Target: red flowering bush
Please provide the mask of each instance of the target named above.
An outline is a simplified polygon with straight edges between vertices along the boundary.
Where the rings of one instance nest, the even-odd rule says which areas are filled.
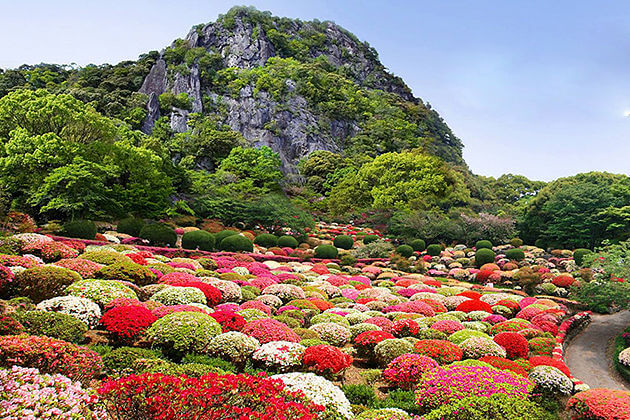
[[[508,308],[514,311],[518,310],[519,309],[519,305],[516,301],[509,299],[503,299],[499,301],[493,306],[495,306],[500,305]]]
[[[494,270],[488,269],[483,269],[485,270],[480,270],[476,275],[476,280],[479,282],[484,283],[488,282],[490,278],[495,272]]]
[[[413,388],[420,380],[422,374],[439,366],[437,362],[429,357],[416,354],[404,354],[395,358],[387,367],[383,372],[383,378],[390,384],[405,390]]]
[[[84,278],[90,278],[94,277],[95,273],[99,271],[104,265],[88,260],[79,258],[74,258],[72,259],[63,259],[56,262],[53,264],[55,265],[69,269],[74,271],[80,274]]]
[[[87,348],[63,341],[43,336],[13,335],[0,337],[0,367],[10,367],[14,365],[36,368],[42,373],[59,373],[72,379],[87,382],[99,373],[103,366],[101,358],[97,353]]]
[[[240,315],[234,312],[225,310],[219,310],[210,314],[221,326],[224,333],[231,331],[241,331],[246,324],[247,323],[244,318]]]
[[[109,333],[113,336],[116,341],[130,341],[137,338],[145,332],[147,328],[151,326],[158,318],[149,310],[143,306],[135,305],[127,305],[125,306],[118,306],[106,312],[101,319],[100,322]]]
[[[496,368],[502,370],[509,370],[520,375],[524,376],[528,376],[528,370],[530,370],[523,367],[523,362],[519,363],[501,357],[493,356],[485,356],[477,360],[487,363]],[[525,359],[524,361],[526,366],[529,366],[529,364]]]
[[[414,345],[415,349],[418,354],[426,356],[436,361],[441,365],[451,363],[462,359],[463,353],[460,347],[446,340],[419,340]]]
[[[316,419],[325,408],[308,401],[302,392],[288,391],[282,381],[261,376],[239,375],[222,375],[210,374],[194,378],[183,376],[169,376],[156,373],[146,373],[141,375],[132,375],[108,381],[98,391],[112,418],[128,420],[143,419],[154,419],[167,420],[190,419],[218,420],[227,419],[278,419],[282,420],[299,419],[305,420]]]
[[[61,242],[47,241],[49,242],[35,242],[28,245],[23,248],[23,252],[28,253],[32,253],[41,257],[45,262],[51,262],[66,258],[74,258],[79,255],[79,251]]]
[[[471,299],[478,300],[482,297],[482,294],[481,293],[470,290],[467,290],[456,295],[458,296],[462,296],[467,297]]]
[[[424,302],[418,301],[412,301],[408,302],[404,302],[400,304],[387,307],[382,311],[386,313],[391,312],[403,312],[416,313],[421,314],[427,317],[435,316],[435,312],[431,306]]]
[[[387,318],[379,316],[375,317],[372,317],[363,322],[366,323],[376,325],[386,332],[392,332],[393,322]]]
[[[546,337],[535,337],[529,341],[529,348],[532,354],[548,356],[552,355],[555,344],[555,339]]]
[[[221,291],[217,288],[209,284],[198,281],[171,281],[170,285],[178,287],[191,287],[196,288],[202,291],[207,301],[207,305],[211,307],[215,306],[221,302],[222,296]]]
[[[560,275],[555,277],[552,281],[553,284],[558,287],[567,288],[571,286],[575,281],[575,280],[572,276],[568,275]]]
[[[394,336],[399,338],[406,337],[413,337],[419,332],[420,328],[418,323],[412,319],[401,319],[393,323],[391,330]]]
[[[487,312],[491,314],[493,313],[492,308],[488,303],[478,300],[467,300],[458,305],[455,310],[458,311],[467,312],[465,313],[476,311],[483,311]]]
[[[521,334],[514,332],[503,332],[496,335],[493,339],[494,341],[506,350],[507,359],[527,358],[529,350],[528,342]]]
[[[601,389],[596,388],[580,392],[573,396],[567,403],[567,410],[571,410],[574,414],[572,419],[577,420],[625,420],[630,418],[630,394],[621,390]]]
[[[435,313],[443,313],[448,312],[448,309],[440,302],[436,300],[428,298],[421,298],[423,299],[418,299],[417,301],[425,303],[431,307]]]
[[[303,362],[305,366],[321,374],[338,373],[352,364],[353,358],[349,355],[343,352],[337,348],[329,345],[315,345],[307,348],[303,356]]]
[[[12,335],[20,333],[24,331],[24,326],[19,322],[13,318],[9,316],[0,316],[0,335]]]
[[[171,283],[177,282],[192,281],[192,282],[200,280],[198,278],[188,273],[182,272],[174,272],[168,273],[163,275],[159,280],[160,283],[173,284]]]
[[[530,320],[536,316],[544,312],[543,311],[543,310],[539,308],[528,306],[520,311],[516,314],[516,318],[528,320]]]
[[[0,254],[0,265],[11,267],[17,266],[26,268],[30,268],[40,264],[37,259],[20,256],[14,255]]]
[[[134,263],[144,266],[148,264],[144,256],[139,253],[129,253],[125,255],[130,258]]]
[[[298,342],[302,340],[298,335],[285,324],[276,320],[270,319],[258,319],[247,323],[241,331],[246,334],[255,338],[262,344],[263,344],[273,341],[283,341]]]
[[[556,368],[562,371],[565,375],[570,376],[570,372],[566,364],[550,357],[542,356],[534,356],[529,359],[530,366],[533,367],[538,366],[551,366]]]
[[[505,321],[496,324],[491,327],[490,332],[491,335],[495,335],[502,332],[518,332],[523,330],[532,328],[531,323],[525,320],[519,319],[513,319]]]
[[[2,290],[6,285],[12,281],[14,276],[11,270],[8,268],[4,266],[0,266],[0,290]]]
[[[391,339],[395,338],[393,335],[385,331],[368,331],[360,334],[354,339],[353,344],[356,349],[358,354],[364,357],[370,357],[373,353],[375,346],[382,341],[387,339]]]
[[[272,311],[270,307],[262,302],[257,300],[249,300],[251,301],[247,301],[240,305],[240,309],[257,309],[263,312],[267,315],[270,316]]]

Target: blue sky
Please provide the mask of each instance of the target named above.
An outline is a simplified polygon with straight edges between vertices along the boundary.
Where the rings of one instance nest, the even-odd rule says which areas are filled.
[[[630,174],[630,118],[624,115],[630,108],[630,2],[625,1],[535,0],[353,1],[250,1],[246,3],[281,16],[335,21],[375,47],[383,63],[394,73],[402,77],[417,96],[430,103],[442,116],[465,145],[464,156],[473,172],[497,177],[504,173],[519,173],[533,179],[548,180],[581,172],[596,170]],[[146,1],[19,1],[0,0],[0,68],[15,67],[23,63],[115,63],[151,50],[160,50],[176,38],[184,36],[193,25],[211,21],[237,3],[229,1],[160,0]]]

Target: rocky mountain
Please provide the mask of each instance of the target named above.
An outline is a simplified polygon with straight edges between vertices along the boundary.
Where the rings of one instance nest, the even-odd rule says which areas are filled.
[[[150,133],[157,119],[168,116],[173,132],[187,131],[190,114],[197,113],[214,119],[218,125],[240,132],[252,145],[270,147],[280,154],[285,172],[294,172],[298,161],[314,150],[324,150],[372,155],[414,147],[423,147],[453,163],[464,165],[461,152],[462,145],[437,113],[413,95],[402,79],[391,74],[379,60],[375,50],[335,23],[314,21],[306,22],[273,16],[269,13],[241,7],[232,9],[213,23],[195,26],[184,39],[179,39],[162,51],[145,78],[139,91],[147,96],[147,114],[142,126],[143,132]]]

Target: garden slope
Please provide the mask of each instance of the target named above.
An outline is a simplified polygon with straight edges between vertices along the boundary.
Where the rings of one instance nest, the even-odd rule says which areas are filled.
[[[630,391],[629,387],[617,376],[610,364],[609,350],[611,342],[626,326],[630,325],[630,311],[625,311],[610,315],[604,315],[592,314],[592,323],[569,343],[565,356],[565,360],[573,376],[588,384],[592,388],[606,388]]]

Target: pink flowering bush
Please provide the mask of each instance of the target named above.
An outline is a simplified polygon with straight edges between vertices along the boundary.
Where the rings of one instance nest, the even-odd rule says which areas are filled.
[[[534,386],[530,380],[510,371],[501,371],[492,367],[480,366],[455,366],[438,367],[424,374],[418,384],[416,392],[416,402],[422,410],[429,411],[456,400],[472,396],[490,396],[496,394],[503,394],[521,399],[526,399]]]
[[[78,382],[74,383],[67,377],[57,374],[52,375],[39,373],[37,369],[14,366],[10,369],[0,369],[0,409],[4,419],[34,419],[51,418],[63,420],[68,419],[86,419],[95,420],[108,418],[103,405],[99,401],[95,391],[83,389]]]
[[[100,270],[104,265],[88,260],[79,258],[75,258],[73,259],[62,259],[54,263],[55,265],[69,269],[74,271],[80,274],[82,278],[92,278],[96,272]]]
[[[630,395],[626,392],[618,390],[602,389],[595,388],[578,393],[569,400],[567,404],[567,409],[571,410],[575,414],[571,419],[580,420],[624,420],[630,418]]]
[[[257,339],[262,344],[268,343],[272,341],[286,341],[298,343],[301,339],[298,335],[285,324],[276,320],[270,319],[260,319],[249,322],[243,327],[242,332]]]
[[[395,358],[387,367],[383,372],[383,378],[390,384],[405,390],[411,389],[421,378],[423,374],[439,366],[437,362],[429,357],[416,354],[404,354]]]

